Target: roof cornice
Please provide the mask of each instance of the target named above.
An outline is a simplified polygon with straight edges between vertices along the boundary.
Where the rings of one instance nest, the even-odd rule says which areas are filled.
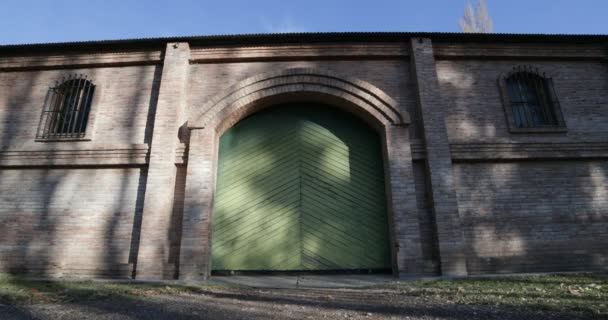
[[[608,43],[608,35],[598,34],[518,34],[496,33],[459,33],[437,32],[327,32],[323,33],[288,33],[254,34],[216,35],[129,39],[71,42],[20,44],[0,45],[0,54],[21,53],[41,53],[51,51],[84,51],[95,50],[99,51],[110,50],[139,50],[147,48],[159,49],[169,42],[188,42],[193,46],[224,46],[235,45],[244,46],[303,43],[370,42],[396,42],[407,41],[411,38],[422,37],[431,39],[436,42],[496,42],[527,43]]]

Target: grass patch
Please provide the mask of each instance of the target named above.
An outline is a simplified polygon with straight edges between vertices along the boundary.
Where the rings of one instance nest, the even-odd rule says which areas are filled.
[[[530,310],[585,313],[608,315],[608,276],[604,274],[573,274],[565,275],[514,276],[489,278],[424,281],[388,285],[406,295],[421,297],[439,302],[456,304],[479,305],[486,305]]]
[[[159,295],[164,294],[171,295],[199,293],[206,290],[223,287],[223,285],[212,284],[208,284],[197,286],[175,285],[146,284],[122,282],[76,281],[49,281],[29,280],[22,277],[4,274],[0,274],[0,303],[5,304],[57,303],[90,300],[126,298],[131,298],[140,296]]]
[[[488,278],[402,282],[360,290],[382,289],[386,295],[398,295],[402,299],[413,297],[426,300],[436,305],[451,304],[480,305],[529,311],[565,312],[608,316],[608,274],[573,274],[567,275],[517,276]],[[43,281],[29,280],[22,277],[0,274],[0,304],[58,303],[107,299],[139,298],[154,295],[202,294],[218,290],[248,290],[238,287],[209,283],[195,286],[179,285],[165,285],[119,282],[77,281]]]

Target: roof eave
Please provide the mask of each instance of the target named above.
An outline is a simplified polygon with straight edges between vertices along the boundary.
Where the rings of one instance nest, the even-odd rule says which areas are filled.
[[[169,42],[188,42],[194,46],[220,46],[239,45],[243,46],[302,43],[369,42],[394,42],[405,41],[415,37],[423,37],[430,38],[436,42],[512,42],[522,43],[529,42],[556,43],[608,43],[608,35],[578,34],[544,34],[458,33],[430,32],[328,32],[326,33],[291,33],[257,34],[217,35],[149,38],[72,42],[23,44],[0,45],[0,53],[36,53],[53,51],[124,50],[159,49]]]

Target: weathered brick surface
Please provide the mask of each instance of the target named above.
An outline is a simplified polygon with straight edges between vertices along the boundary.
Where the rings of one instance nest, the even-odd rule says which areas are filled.
[[[0,266],[0,272],[12,272],[27,273],[40,276],[131,277],[133,254],[132,239],[134,224],[142,210],[146,172],[146,168],[48,168],[44,169],[0,169]]]
[[[435,218],[432,209],[432,203],[429,195],[427,191],[428,187],[427,176],[425,170],[425,164],[421,161],[414,161],[413,164],[414,179],[416,192],[416,201],[419,218],[420,237],[423,268],[423,273],[427,275],[436,275],[440,274],[439,255]]]
[[[200,112],[205,112],[201,108],[206,105],[211,98],[239,81],[268,72],[284,70],[295,68],[307,68],[331,71],[336,74],[348,76],[369,82],[395,100],[397,105],[413,117],[416,115],[416,100],[409,65],[405,57],[403,61],[398,59],[388,60],[334,61],[307,61],[231,63],[205,64],[198,64],[192,65],[190,70],[189,97],[188,105],[191,113],[195,108]],[[421,135],[418,122],[412,120],[410,128],[410,139],[419,139]]]
[[[124,51],[96,52],[92,53],[88,52],[83,53],[69,52],[51,52],[47,54],[29,54],[13,56],[0,57],[0,71],[12,71],[36,68],[43,68],[48,67],[55,68],[63,66],[72,67],[76,66],[81,67],[85,66],[89,67],[93,66],[97,67],[120,66],[132,64],[158,64],[161,60],[162,49],[158,48],[157,50],[128,50]]]
[[[606,55],[605,43],[598,42],[592,43],[573,43],[549,41],[545,42],[511,42],[507,44],[501,41],[487,43],[479,42],[443,42],[434,44],[434,54],[439,59],[460,59],[465,58],[469,59],[474,58],[487,60],[488,59],[512,59],[516,58],[521,59],[535,59],[546,60],[558,58],[563,60],[576,59],[604,59]]]
[[[176,177],[174,191],[174,203],[169,226],[169,235],[168,237],[169,245],[168,266],[163,274],[163,278],[168,279],[176,279],[179,275],[180,252],[181,248],[182,229],[185,193],[186,177],[186,167],[182,165],[178,165],[176,169]]]
[[[210,225],[213,209],[213,192],[215,187],[217,152],[217,136],[212,128],[191,130],[190,140],[189,163],[187,167],[182,224],[182,231],[179,262],[179,278],[186,280],[200,280],[205,279],[209,276],[211,268],[210,261],[210,242],[211,238]]]
[[[447,103],[445,120],[448,128],[450,141],[462,143],[483,142],[527,142],[544,143],[567,142],[608,142],[608,112],[606,107],[608,103],[608,66],[600,61],[548,61],[526,60],[437,60],[437,71],[442,95]],[[537,67],[548,76],[553,78],[554,87],[566,122],[567,132],[550,134],[513,134],[509,132],[497,81],[500,74],[508,72],[517,65],[529,65]]]
[[[148,168],[149,173],[146,190],[139,243],[137,263],[137,277],[143,279],[162,279],[174,273],[174,265],[169,263],[172,246],[170,239],[171,229],[171,219],[174,206],[174,198],[177,170],[175,164],[176,149],[179,145],[179,131],[185,120],[185,107],[186,85],[189,66],[188,62],[190,51],[187,43],[168,43],[165,51],[163,68],[160,87],[154,117],[154,124]]]
[[[390,126],[385,129],[384,157],[386,181],[387,185],[386,189],[388,193],[390,221],[389,227],[392,232],[392,240],[397,248],[393,248],[394,266],[399,275],[407,277],[418,276],[424,273],[424,263],[422,253],[420,227],[416,196],[413,167],[407,127],[401,126]]]
[[[606,193],[607,177],[606,149],[608,140],[608,97],[604,94],[608,89],[608,75],[606,65],[598,60],[529,60],[531,56],[595,57],[599,51],[597,46],[582,46],[577,50],[573,45],[532,46],[513,45],[505,48],[476,45],[477,55],[498,55],[493,60],[448,60],[450,54],[463,54],[467,49],[461,46],[443,47],[444,59],[436,62],[441,92],[447,104],[445,117],[453,158],[458,161],[455,172],[459,206],[467,245],[467,264],[470,274],[491,273],[596,270],[606,268],[608,251],[604,245],[608,238]],[[508,127],[497,81],[498,77],[518,65],[532,65],[552,79],[568,131],[561,133],[510,133]],[[497,163],[487,163],[482,161],[501,161]]]
[[[441,95],[433,53],[431,40],[419,38],[410,40],[412,47],[412,56],[411,61],[415,75],[420,117],[426,149],[426,167],[428,178],[428,193],[433,204],[433,211],[435,219],[442,274],[453,276],[467,275],[465,262],[464,241],[458,209],[452,171],[452,163],[447,131],[444,118],[447,104]]]
[[[546,271],[605,270],[608,263],[608,193],[608,74],[605,45],[569,43],[484,43],[434,42],[418,38],[388,43],[332,43],[189,48],[189,43],[167,43],[162,47],[136,50],[81,51],[18,56],[0,56],[0,271],[25,272],[39,275],[97,277],[136,277],[142,279],[204,279],[210,274],[210,230],[216,174],[217,140],[223,131],[253,112],[273,104],[296,101],[321,102],[358,115],[382,134],[395,273],[408,276],[439,274],[449,275]],[[500,74],[522,64],[533,65],[552,78],[566,124],[565,133],[509,133],[497,80]],[[42,142],[34,140],[47,89],[66,74],[85,73],[98,85],[91,115],[92,132],[79,141]]]
[[[143,203],[146,179],[148,146],[152,131],[150,115],[154,109],[153,103],[158,90],[160,68],[154,65],[98,68],[41,70],[0,72],[0,160],[3,167],[0,171],[0,216],[2,237],[0,241],[0,270],[5,271],[54,276],[75,277],[131,277],[136,256],[137,243],[133,239],[138,233]],[[47,90],[64,76],[73,73],[85,74],[97,85],[92,113],[96,115],[89,125],[95,129],[84,141],[62,142],[36,142],[35,137]]]
[[[475,274],[493,273],[559,271],[608,270],[608,252],[605,247],[608,241],[608,188],[606,183],[608,176],[608,161],[535,161],[534,162],[460,163],[454,166],[460,211],[467,240],[468,271]]]
[[[34,71],[14,72],[0,72],[0,144],[3,149],[27,147],[30,151],[52,146],[60,146],[66,142],[50,142],[42,143],[34,141],[48,88],[54,86],[57,81],[61,80],[63,76],[76,73],[85,74],[96,84],[95,99],[92,110],[95,114],[95,121],[89,124],[95,128],[92,136],[86,137],[91,140],[79,144],[107,143],[118,144],[135,144],[148,143],[151,136],[151,101],[156,99],[160,77],[160,66],[129,66],[125,67]],[[99,137],[96,132],[102,133]]]
[[[409,46],[405,43],[368,43],[350,44],[346,43],[338,44],[302,44],[275,46],[235,47],[234,46],[204,47],[193,48],[191,61],[199,63],[220,62],[229,62],[240,61],[247,59],[266,60],[275,58],[294,60],[326,59],[330,58],[337,59],[368,59],[372,58],[379,59],[399,59],[407,55],[409,51]]]

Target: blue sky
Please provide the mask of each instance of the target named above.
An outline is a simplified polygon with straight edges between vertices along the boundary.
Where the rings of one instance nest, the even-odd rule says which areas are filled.
[[[142,1],[128,0],[0,0],[0,44],[54,42],[195,35],[285,32],[361,31],[439,31],[454,32],[459,31],[457,22],[463,11],[465,0],[296,0],[269,0],[241,1],[219,0],[212,1],[176,0],[167,1],[153,0]],[[593,33],[608,34],[608,0],[487,0],[489,10],[494,22],[496,32],[513,33]]]

